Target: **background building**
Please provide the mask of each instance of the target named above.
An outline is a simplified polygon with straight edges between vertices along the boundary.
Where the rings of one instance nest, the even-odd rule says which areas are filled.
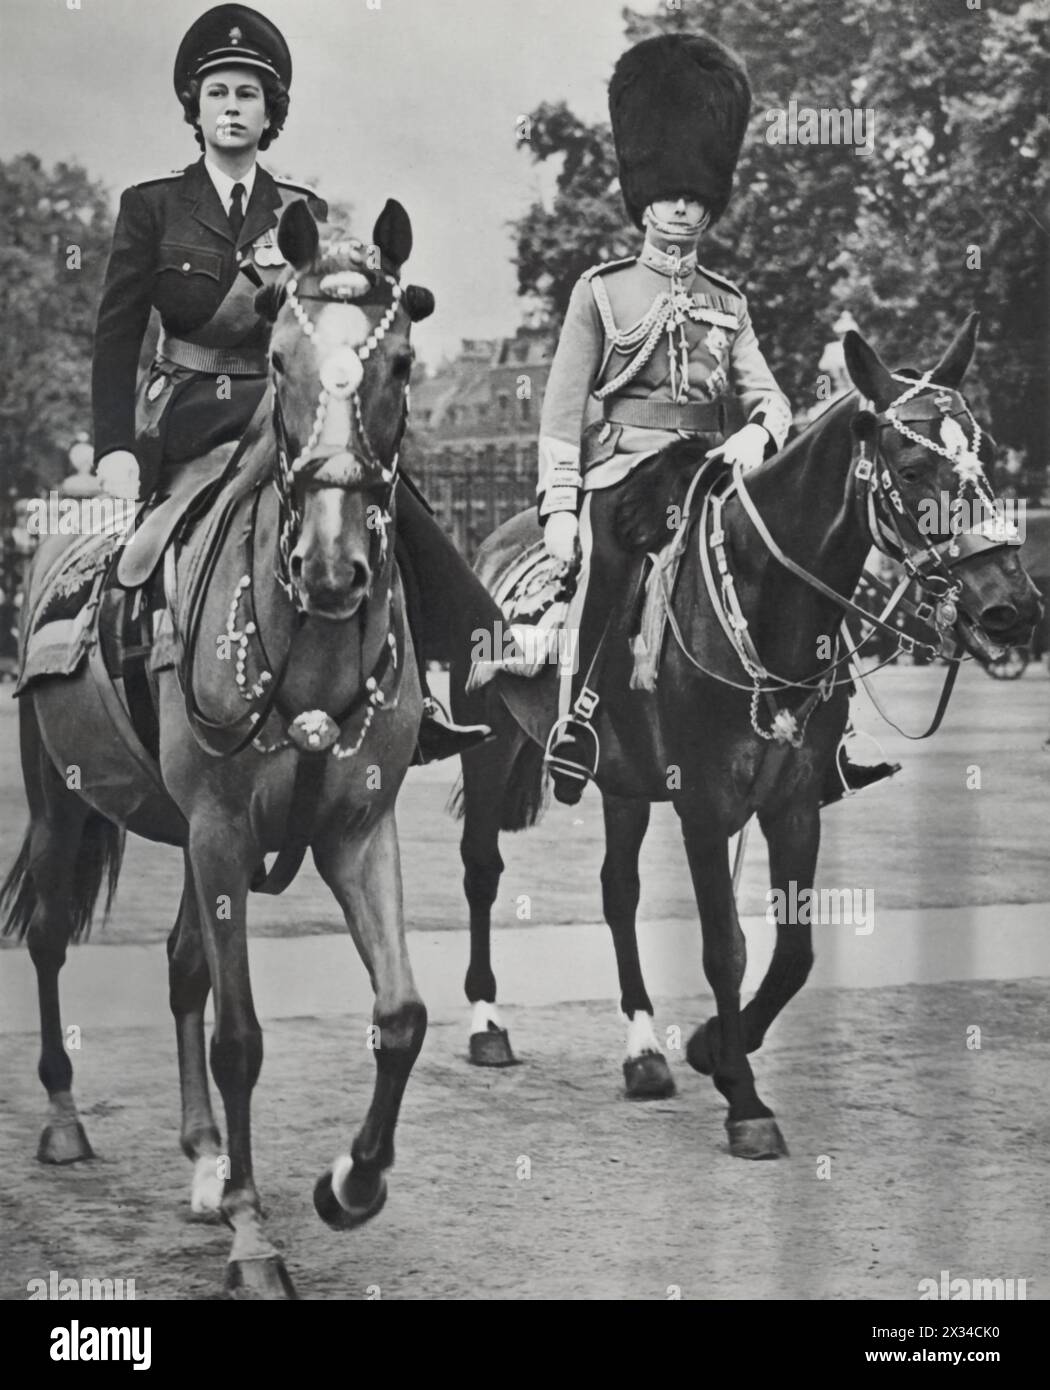
[[[528,318],[512,337],[464,340],[458,355],[412,389],[411,430],[405,446],[404,464],[459,547],[471,558],[484,537],[502,521],[534,504],[537,470],[536,446],[542,400],[556,340],[555,329],[539,315]]]

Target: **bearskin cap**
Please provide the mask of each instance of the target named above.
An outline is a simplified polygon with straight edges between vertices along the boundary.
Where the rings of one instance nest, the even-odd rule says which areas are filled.
[[[631,219],[641,228],[644,209],[654,201],[688,193],[703,203],[714,223],[724,212],[732,192],[733,176],[750,114],[751,92],[744,63],[721,43],[705,34],[666,34],[642,41],[623,54],[616,64],[609,88],[609,109],[624,201]]]

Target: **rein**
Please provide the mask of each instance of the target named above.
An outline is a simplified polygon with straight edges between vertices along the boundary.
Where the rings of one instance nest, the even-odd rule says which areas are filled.
[[[761,738],[801,748],[810,715],[820,702],[828,700],[836,686],[852,683],[853,676],[837,677],[838,669],[855,658],[878,629],[891,634],[897,651],[922,648],[934,656],[943,654],[946,638],[957,622],[961,587],[950,571],[975,553],[1015,542],[1008,538],[989,538],[987,526],[954,532],[947,540],[908,543],[896,517],[905,515],[899,483],[890,465],[879,457],[878,439],[887,427],[952,461],[964,487],[971,483],[986,506],[994,501],[977,454],[983,434],[958,392],[932,386],[927,373],[920,378],[894,376],[909,386],[876,420],[875,457],[868,459],[864,439],[857,437],[850,469],[850,483],[859,521],[874,546],[904,565],[906,572],[878,618],[829,586],[786,554],[770,532],[747,487],[741,465],[735,465],[729,487],[705,493],[698,528],[698,548],[704,580],[716,617],[749,679],[746,685],[707,668],[688,650],[676,616],[662,565],[658,570],[668,622],[680,651],[697,670],[726,685],[751,692],[751,726]],[[767,550],[780,566],[848,614],[859,615],[868,627],[860,641],[842,651],[837,636],[834,659],[816,675],[802,680],[781,677],[766,669],[754,644],[736,590],[725,547],[724,506],[735,494]],[[938,646],[909,639],[886,621],[898,607],[938,632]],[[950,664],[931,724],[922,734],[904,736],[921,740],[937,732],[946,712],[962,658],[947,654]],[[937,391],[938,416],[901,414],[899,409],[928,388]],[[777,706],[775,695],[790,689],[810,692],[795,712]],[[911,428],[912,424],[940,422],[943,445]],[[917,606],[904,601],[904,593],[914,579],[925,597]],[[765,697],[772,728],[764,730],[757,720],[759,697]],[[697,472],[686,499],[683,531],[687,529],[692,501],[702,470]],[[967,418],[974,428],[972,445],[955,418]],[[896,729],[875,697],[871,697],[879,714]],[[712,569],[710,551],[717,561],[719,584]],[[842,626],[848,642],[853,641],[844,615]],[[872,694],[862,672],[857,671],[868,694]]]

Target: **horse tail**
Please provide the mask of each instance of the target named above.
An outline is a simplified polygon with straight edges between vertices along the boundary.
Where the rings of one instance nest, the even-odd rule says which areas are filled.
[[[544,749],[526,737],[518,749],[502,786],[498,815],[498,822],[500,831],[515,831],[530,828],[538,822],[546,805],[544,765]],[[447,813],[455,819],[463,819],[465,812],[465,799],[462,775],[459,777],[449,797],[446,807]]]
[[[521,745],[504,786],[500,810],[500,830],[513,831],[530,828],[538,822],[546,805],[546,779],[544,765],[544,749],[530,738],[525,738]]]
[[[29,870],[30,858],[30,833],[28,829],[17,857],[0,888],[0,913],[3,919],[0,925],[0,935],[5,936],[17,935],[19,940],[23,939],[31,920],[37,899],[36,893]]]
[[[70,906],[71,928],[70,938],[76,943],[87,939],[100,895],[105,886],[103,924],[108,919],[118,884],[125,843],[125,831],[95,810],[90,810],[84,823],[74,865]],[[0,888],[0,936],[14,936],[23,940],[39,900],[31,872],[31,847],[32,827],[27,830],[17,857]]]
[[[92,809],[85,823],[74,869],[72,904],[73,941],[87,939],[98,899],[104,885],[103,925],[108,920],[117,888],[125,849],[125,830]]]

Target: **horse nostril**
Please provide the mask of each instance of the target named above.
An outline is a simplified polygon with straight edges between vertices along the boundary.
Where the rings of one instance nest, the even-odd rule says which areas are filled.
[[[364,561],[353,561],[351,573],[351,587],[354,591],[365,590],[369,587],[371,579],[370,567]]]
[[[1012,605],[1008,604],[992,605],[982,610],[980,616],[981,625],[987,632],[1007,632],[1014,628],[1018,620],[1018,610]]]
[[[289,566],[290,576],[291,580],[296,583],[300,582],[302,575],[302,557],[297,553],[293,553],[290,558]]]

